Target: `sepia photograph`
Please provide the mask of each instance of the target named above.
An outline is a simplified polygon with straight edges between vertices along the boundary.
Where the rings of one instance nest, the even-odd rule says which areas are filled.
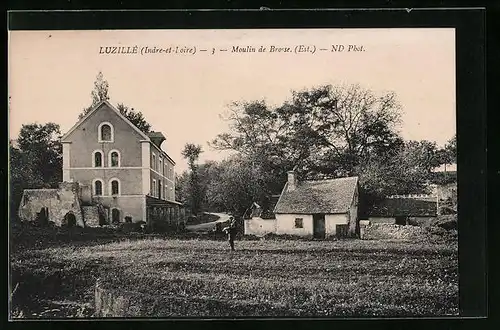
[[[317,318],[432,317],[459,316],[456,78],[455,28],[423,28],[66,30],[8,31],[9,239],[10,320],[42,319],[165,318]]]

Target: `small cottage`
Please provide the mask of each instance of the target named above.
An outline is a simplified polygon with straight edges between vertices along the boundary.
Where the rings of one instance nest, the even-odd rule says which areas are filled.
[[[322,180],[309,180],[298,182],[295,171],[289,171],[287,181],[274,208],[274,219],[263,219],[259,217],[253,217],[245,221],[245,234],[252,234],[257,235],[270,232],[280,235],[295,235],[314,238],[325,238],[335,236],[355,236],[358,218],[358,199],[359,194],[358,177],[351,177]],[[258,211],[252,213],[258,214]],[[254,206],[257,211],[258,207]]]
[[[375,203],[368,212],[368,220],[372,223],[383,223],[403,225],[424,225],[434,221],[437,215],[437,201],[435,197],[421,198],[402,197],[398,198],[386,198]]]
[[[273,210],[277,202],[280,195],[273,195],[270,199],[268,204],[262,206],[255,202],[252,205],[245,213],[243,217],[244,219],[244,231],[246,235],[250,234],[258,236],[262,236],[267,234],[276,232],[276,219]]]

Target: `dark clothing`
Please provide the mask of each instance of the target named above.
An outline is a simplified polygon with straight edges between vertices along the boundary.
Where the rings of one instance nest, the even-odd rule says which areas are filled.
[[[228,240],[232,251],[234,251],[234,241],[236,234],[236,228],[235,226],[231,226],[226,229],[226,233],[228,236]]]

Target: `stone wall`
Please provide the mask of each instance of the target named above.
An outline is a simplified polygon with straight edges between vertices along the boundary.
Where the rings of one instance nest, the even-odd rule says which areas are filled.
[[[408,225],[382,224],[370,224],[362,227],[361,232],[362,233],[361,238],[366,240],[387,239],[410,240],[415,240],[424,237],[427,233],[423,227]]]
[[[59,189],[28,189],[24,190],[18,213],[19,217],[22,221],[38,221],[38,215],[43,208],[48,209],[48,221],[53,223],[57,226],[61,226],[67,224],[68,215],[72,214],[77,226],[84,227],[84,225],[78,193],[79,189],[78,183],[62,182]]]
[[[96,206],[82,206],[82,212],[85,224],[88,227],[99,227],[99,216],[98,207]]]

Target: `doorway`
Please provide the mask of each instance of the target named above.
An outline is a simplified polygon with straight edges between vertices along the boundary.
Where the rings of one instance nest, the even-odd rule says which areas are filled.
[[[403,216],[396,216],[395,219],[395,224],[400,225],[406,225],[407,223],[407,217]]]
[[[69,227],[72,227],[76,226],[76,219],[75,215],[71,212],[69,212],[65,215],[64,219],[65,224]]]
[[[325,215],[323,214],[314,214],[313,217],[313,236],[314,238],[323,239],[325,238]]]
[[[48,225],[49,221],[49,212],[48,207],[42,207],[40,211],[37,215],[38,220],[39,224],[44,225],[42,226]]]
[[[118,209],[114,208],[113,207],[111,214],[112,212],[112,223],[119,223],[120,221],[120,211]]]

